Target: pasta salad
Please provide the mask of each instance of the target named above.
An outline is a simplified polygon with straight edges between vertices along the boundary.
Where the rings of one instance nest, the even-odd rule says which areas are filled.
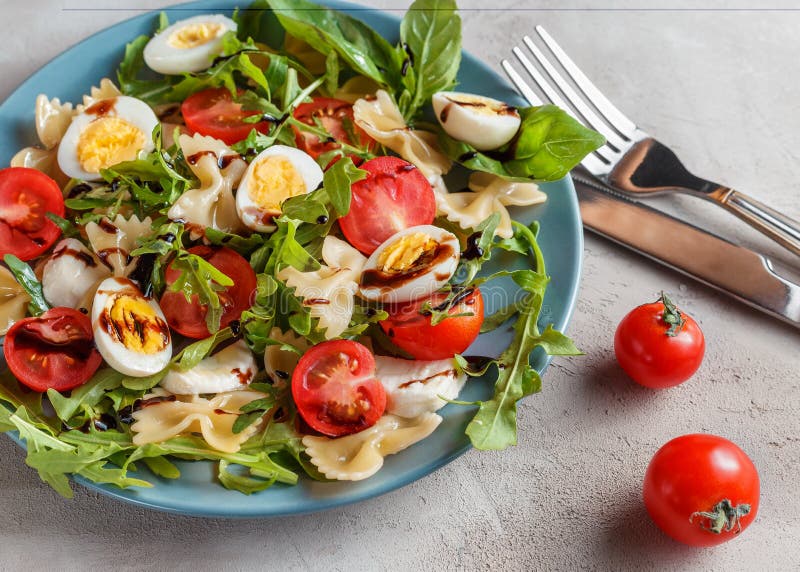
[[[153,486],[132,472],[140,464],[162,478],[180,478],[174,458],[215,461],[220,485],[248,494],[299,480],[301,473],[318,480],[364,480],[379,471],[385,459],[432,434],[443,418],[436,412],[448,403],[475,410],[465,433],[477,449],[502,449],[516,443],[516,403],[541,387],[529,356],[538,348],[551,355],[579,354],[572,341],[549,325],[540,330],[540,310],[548,282],[534,224],[526,226],[513,219],[513,207],[537,205],[547,199],[536,183],[560,179],[604,141],[554,106],[517,108],[488,97],[454,91],[461,57],[461,22],[453,0],[416,0],[402,20],[395,46],[355,17],[302,0],[259,0],[242,12],[197,16],[172,23],[162,13],[153,34],[131,40],[114,80],[103,78],[76,106],[41,94],[34,104],[39,145],[22,149],[0,173],[0,330],[7,369],[0,378],[0,430],[18,432],[28,447],[27,463],[62,495],[71,497],[70,474],[121,487]],[[463,356],[480,333],[513,324],[513,341],[495,358],[469,359]],[[511,278],[521,293],[514,302],[486,316],[480,287],[498,278]],[[493,397],[472,404],[457,400],[471,376],[495,376]],[[498,253],[525,258],[527,268],[487,274],[480,269]]]

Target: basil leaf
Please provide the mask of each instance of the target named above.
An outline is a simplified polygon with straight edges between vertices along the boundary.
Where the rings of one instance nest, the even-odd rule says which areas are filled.
[[[554,181],[562,178],[590,153],[602,146],[606,139],[600,134],[585,127],[561,109],[552,105],[520,109],[521,127],[516,137],[506,149],[485,153],[479,152],[468,144],[452,138],[440,131],[439,141],[442,149],[448,157],[472,170],[491,173],[502,177],[532,179],[540,181]]]
[[[12,254],[6,254],[3,259],[19,284],[26,292],[31,300],[29,307],[30,313],[34,316],[38,316],[50,309],[51,307],[44,297],[41,283],[39,282],[30,266]]]
[[[455,0],[416,0],[410,7],[402,21],[400,31],[401,42],[407,53],[410,62],[404,66],[403,84],[412,95],[403,111],[404,116],[408,119],[414,116],[421,107],[428,103],[433,94],[454,87],[461,60],[461,19],[456,13],[457,6]]]
[[[327,56],[333,51],[344,61],[358,73],[372,79],[383,86],[399,87],[399,65],[393,49],[387,41],[368,25],[350,16],[332,9],[322,7],[306,0],[267,0],[286,32],[305,41],[317,51]]]

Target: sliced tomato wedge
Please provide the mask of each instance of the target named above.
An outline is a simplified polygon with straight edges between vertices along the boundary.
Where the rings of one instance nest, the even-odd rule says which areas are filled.
[[[13,325],[6,335],[3,350],[8,367],[20,383],[37,392],[44,392],[51,388],[61,392],[76,388],[90,379],[102,362],[102,358],[94,345],[90,318],[75,309],[59,307],[49,310],[40,316],[23,319]]]
[[[484,320],[483,299],[479,289],[475,289],[467,290],[455,297],[449,308],[441,308],[447,297],[446,293],[436,293],[432,297],[404,304],[386,307],[390,317],[379,324],[395,345],[419,360],[434,360],[450,358],[468,348],[478,336]],[[432,326],[432,316],[423,312],[427,301],[432,309],[447,310],[450,316],[437,324]]]
[[[7,254],[12,254],[25,261],[35,258],[45,252],[57,240],[61,233],[60,229],[45,215],[49,212],[62,217],[65,213],[64,199],[60,188],[54,180],[38,170],[22,167],[11,167],[0,170],[0,259]]]
[[[352,196],[350,212],[339,220],[340,227],[346,238],[353,246],[368,256],[382,243],[397,232],[413,226],[432,224],[436,214],[436,204],[433,190],[429,182],[415,166],[405,160],[395,157],[385,156],[366,161],[360,168],[369,172],[368,176],[352,185]]]
[[[257,279],[254,271],[246,259],[231,249],[224,247],[195,246],[189,249],[189,253],[198,255],[234,281],[233,285],[218,293],[223,310],[220,325],[221,329],[227,326],[233,321],[240,318],[242,312],[251,307],[257,284]],[[207,306],[200,304],[195,293],[188,302],[182,292],[173,292],[166,290],[160,300],[160,305],[170,327],[184,336],[195,339],[202,339],[211,335],[206,325]],[[165,274],[166,282],[168,286],[175,282],[182,272],[169,266]]]
[[[292,394],[302,419],[313,429],[332,438],[359,432],[374,425],[384,412],[386,405],[386,394],[382,385],[375,377],[375,360],[370,350],[361,344],[350,340],[332,340],[316,345],[301,357],[292,375]]]
[[[346,101],[330,98],[314,98],[312,102],[298,105],[293,114],[295,119],[308,125],[315,126],[318,120],[334,140],[322,141],[315,135],[301,130],[293,126],[297,147],[309,154],[315,159],[325,153],[340,148],[342,143],[364,147],[370,149],[376,144],[366,132],[355,124],[352,104]],[[361,164],[361,159],[357,157],[351,157],[356,165]]]
[[[223,87],[203,90],[188,97],[181,105],[181,112],[187,127],[194,132],[220,139],[228,145],[232,145],[247,138],[253,128],[264,134],[268,134],[271,127],[270,122],[266,121],[255,123],[248,123],[243,120],[248,117],[259,115],[258,111],[244,111],[241,104],[234,102],[229,90]]]

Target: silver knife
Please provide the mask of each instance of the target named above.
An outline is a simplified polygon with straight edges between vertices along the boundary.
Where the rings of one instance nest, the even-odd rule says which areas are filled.
[[[618,195],[603,185],[577,173],[572,173],[579,201],[584,226],[594,232],[712,287],[749,305],[796,327],[800,327],[800,285],[777,270],[772,260],[768,257],[728,241],[665,213]]]

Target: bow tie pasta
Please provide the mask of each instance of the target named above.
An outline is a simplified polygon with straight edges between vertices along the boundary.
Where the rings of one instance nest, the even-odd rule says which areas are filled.
[[[383,465],[385,456],[397,453],[420,441],[430,435],[442,421],[441,417],[434,413],[428,413],[416,418],[407,419],[392,415],[385,415],[372,427],[358,433],[335,439],[313,436],[305,436],[302,441],[313,464],[329,479],[356,481],[365,479],[375,474]]]

